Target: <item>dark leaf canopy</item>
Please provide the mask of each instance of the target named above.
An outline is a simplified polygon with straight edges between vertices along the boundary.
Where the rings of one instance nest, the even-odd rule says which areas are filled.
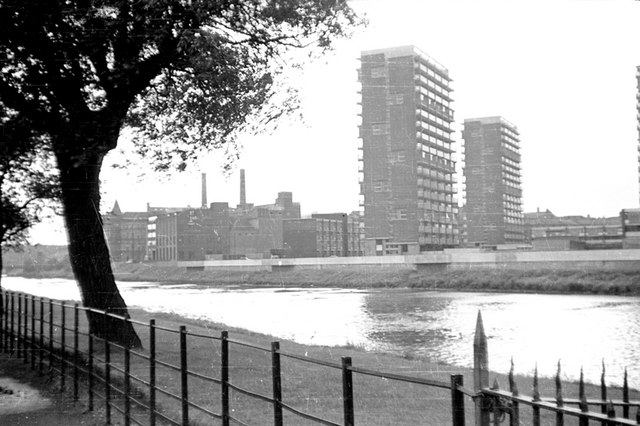
[[[36,131],[48,136],[57,155],[79,158],[88,153],[103,154],[115,147],[121,130],[125,124],[136,129],[138,147],[160,167],[179,166],[199,149],[215,148],[233,142],[235,133],[257,117],[268,120],[282,111],[267,108],[277,89],[276,76],[289,66],[285,59],[288,49],[312,46],[315,53],[329,49],[334,38],[347,36],[352,27],[361,22],[343,0],[5,0],[0,5],[0,47],[3,57],[3,71],[0,80],[0,100],[10,110],[18,111],[34,123]]]

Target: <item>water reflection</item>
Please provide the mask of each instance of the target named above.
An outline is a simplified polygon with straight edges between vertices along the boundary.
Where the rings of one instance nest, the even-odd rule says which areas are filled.
[[[472,345],[477,311],[482,311],[489,343],[490,369],[507,372],[512,355],[518,371],[531,374],[536,363],[542,375],[553,376],[558,359],[562,360],[563,372],[569,379],[577,379],[581,365],[585,370],[585,377],[594,382],[599,381],[602,358],[606,361],[608,382],[621,385],[624,366],[628,368],[630,385],[640,388],[640,367],[637,362],[640,354],[640,298],[627,297],[478,293],[439,293],[408,290],[378,290],[372,291],[329,289],[294,289],[229,287],[225,288],[204,288],[193,285],[159,285],[155,283],[135,283],[121,282],[119,286],[128,305],[155,311],[170,312],[197,319],[206,319],[305,343],[325,345],[357,344],[371,350],[387,351],[402,355],[422,355],[434,360],[465,366],[472,365]],[[75,283],[69,280],[33,280],[5,277],[2,284],[7,288],[48,297],[78,300],[79,296]]]

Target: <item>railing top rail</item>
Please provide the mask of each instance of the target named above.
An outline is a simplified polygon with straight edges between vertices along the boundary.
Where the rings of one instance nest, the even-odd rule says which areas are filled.
[[[392,373],[386,373],[359,367],[350,366],[349,368],[352,372],[362,374],[393,380],[405,382],[425,385],[435,387],[447,389],[451,389],[451,383],[432,379],[421,378],[406,376],[400,374]]]
[[[341,369],[342,368],[341,364],[333,362],[305,356],[295,354],[278,350],[277,352],[281,355],[289,358],[296,359],[302,361],[324,366],[337,369]]]
[[[226,338],[227,342],[238,345],[254,349],[259,350],[266,352],[271,352],[271,349],[241,341],[231,339],[227,339]]]

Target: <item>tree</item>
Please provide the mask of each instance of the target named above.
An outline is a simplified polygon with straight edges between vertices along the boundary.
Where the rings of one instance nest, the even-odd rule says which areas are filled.
[[[48,201],[56,199],[59,194],[56,176],[47,160],[47,148],[44,140],[32,131],[31,122],[16,114],[11,114],[0,103],[0,249],[0,270],[2,270],[2,251],[9,249],[17,249],[26,242],[28,230],[33,224],[39,222],[50,206]]]
[[[344,0],[218,0],[4,0],[0,5],[0,46],[5,55],[0,83],[0,102],[32,121],[37,132],[47,136],[57,163],[65,221],[69,237],[70,262],[79,285],[84,305],[128,316],[127,308],[115,285],[100,215],[99,175],[104,156],[117,146],[120,133],[126,125],[136,129],[138,147],[158,168],[181,167],[201,149],[210,149],[233,143],[235,135],[251,123],[265,123],[282,113],[272,102],[279,93],[275,78],[288,66],[286,59],[290,49],[314,46],[314,52],[321,52],[331,47],[332,40],[346,35],[350,28],[359,21]],[[119,321],[89,314],[90,329],[99,336],[130,346],[138,346],[140,342],[132,327]]]

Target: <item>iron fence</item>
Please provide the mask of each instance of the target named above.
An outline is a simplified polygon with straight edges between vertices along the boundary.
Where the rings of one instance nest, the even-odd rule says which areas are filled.
[[[234,410],[232,392],[268,406],[274,426],[284,425],[286,416],[318,424],[353,426],[356,422],[354,407],[354,375],[370,377],[442,390],[444,399],[450,398],[450,419],[454,426],[465,426],[465,401],[471,400],[475,410],[475,424],[482,426],[497,425],[508,416],[510,425],[522,424],[520,405],[531,406],[531,412],[526,421],[534,425],[541,425],[541,411],[553,412],[555,425],[564,425],[565,417],[577,417],[580,426],[588,425],[590,420],[606,425],[640,425],[640,400],[630,400],[626,373],[620,401],[608,397],[603,364],[599,399],[586,399],[582,374],[579,383],[579,398],[563,398],[559,364],[555,380],[557,393],[553,398],[540,396],[537,369],[533,379],[533,396],[523,395],[518,391],[514,377],[513,364],[508,376],[509,390],[501,390],[496,380],[490,387],[486,338],[480,312],[477,320],[474,347],[474,372],[473,389],[465,388],[463,375],[453,373],[447,381],[381,371],[354,365],[350,357],[342,357],[340,362],[319,359],[282,350],[279,342],[271,342],[269,347],[230,338],[228,331],[222,331],[219,336],[189,331],[183,324],[176,329],[162,326],[153,319],[146,323],[78,305],[16,292],[2,291],[3,309],[0,319],[0,351],[16,356],[40,374],[50,374],[57,378],[61,390],[70,390],[75,400],[79,400],[83,389],[88,410],[103,409],[106,424],[112,423],[115,415],[124,424],[154,425],[159,424],[184,425],[216,421],[225,426],[232,424],[247,425],[240,409]],[[283,391],[283,367],[285,360],[309,364],[333,371],[341,377],[340,415],[327,416],[304,410],[290,402],[293,396]],[[99,337],[89,332],[85,313],[108,316],[132,323],[145,339],[145,349],[131,349]],[[233,362],[232,348],[244,348],[262,353],[269,359],[268,376],[256,389],[233,380],[231,370],[244,367],[237,353]],[[213,366],[207,371],[197,371],[189,367],[190,357],[195,356],[189,344],[213,348],[207,359]],[[636,417],[631,419],[631,409],[636,407]],[[158,334],[163,332],[161,347],[158,342]],[[264,424],[265,418],[251,420]],[[190,395],[195,386],[199,391]]]

